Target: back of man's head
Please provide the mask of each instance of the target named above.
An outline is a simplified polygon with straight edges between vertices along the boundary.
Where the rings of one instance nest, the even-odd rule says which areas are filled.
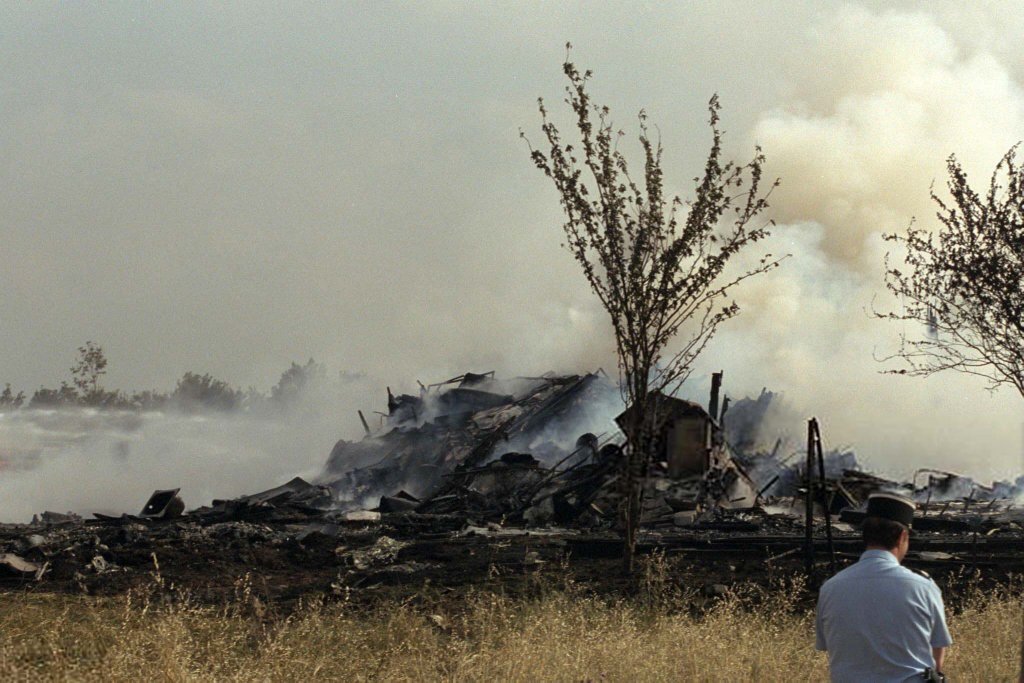
[[[862,526],[863,538],[868,549],[884,549],[892,552],[900,562],[904,559],[909,545],[909,529],[912,524],[915,507],[914,501],[900,493],[881,491],[870,494],[867,503],[866,517]]]
[[[862,526],[863,539],[866,547],[875,547],[891,550],[899,546],[900,538],[906,527],[898,522],[880,517],[871,516],[864,519]]]

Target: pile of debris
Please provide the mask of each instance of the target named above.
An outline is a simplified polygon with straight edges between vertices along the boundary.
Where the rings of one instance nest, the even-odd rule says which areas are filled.
[[[909,482],[899,482],[863,470],[854,452],[846,447],[822,452],[823,475],[816,472],[816,466],[811,468],[815,479],[821,478],[827,497],[819,505],[843,520],[857,523],[862,519],[868,496],[875,491],[895,491],[915,499],[919,502],[918,529],[970,530],[982,525],[988,528],[1019,518],[1018,502],[1024,494],[1024,475],[1013,482],[1000,481],[986,486],[969,477],[952,472],[927,468],[917,470]],[[723,429],[733,459],[742,465],[757,485],[759,496],[776,511],[785,509],[795,517],[804,516],[808,474],[805,442],[794,445],[787,436],[776,436],[778,422],[794,421],[780,394],[764,390],[756,399],[746,398],[733,403]],[[824,511],[816,507],[814,514],[820,517]]]
[[[471,515],[476,519],[516,525],[615,526],[622,501],[617,479],[631,419],[630,409],[623,411],[617,389],[598,373],[498,381],[493,374],[467,373],[446,382],[421,387],[420,396],[388,394],[388,411],[375,431],[363,420],[367,436],[359,442],[339,441],[331,453],[322,481],[334,491],[342,507]],[[644,494],[644,523],[691,521],[698,512],[718,507],[751,508],[759,502],[753,482],[728,453],[719,421],[702,405],[657,393],[652,400],[658,432]]]
[[[99,582],[112,591],[120,578],[150,570],[157,554],[164,569],[175,561],[182,575],[196,570],[197,557],[223,581],[258,568],[262,576],[277,576],[279,586],[361,585],[368,582],[455,581],[454,565],[484,577],[496,566],[522,569],[566,558],[608,558],[620,552],[621,466],[634,415],[622,403],[617,389],[600,372],[499,380],[491,373],[468,373],[421,389],[418,396],[388,392],[388,409],[373,429],[360,412],[366,435],[359,441],[338,441],[320,477],[311,483],[297,477],[276,488],[187,510],[178,489],[157,490],[136,515],[82,517],[46,512],[27,525],[0,525],[0,580],[51,581],[74,587]],[[851,450],[821,452],[818,466],[776,438],[765,447],[764,424],[776,410],[776,393],[719,405],[722,375],[715,373],[708,406],[657,393],[649,397],[655,433],[643,487],[640,548],[725,561],[725,567],[738,566],[738,557],[758,571],[801,557],[800,550],[822,549],[823,540],[805,537],[808,518],[815,527],[829,521],[828,553],[833,562],[856,557],[858,523],[868,494],[878,490],[900,490],[920,500],[913,562],[950,567],[1024,568],[1024,517],[1014,504],[1024,480],[986,486],[952,473],[921,469],[910,482],[896,482],[861,470]]]

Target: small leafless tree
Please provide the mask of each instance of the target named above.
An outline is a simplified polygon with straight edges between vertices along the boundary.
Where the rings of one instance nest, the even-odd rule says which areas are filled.
[[[105,374],[108,361],[101,347],[91,341],[87,341],[84,346],[78,348],[78,360],[71,369],[73,383],[84,402],[88,403],[101,392],[99,385],[99,378]]]
[[[723,161],[718,96],[709,101],[711,143],[702,178],[697,178],[692,201],[664,195],[661,141],[651,136],[645,112],[639,114],[639,140],[643,155],[642,179],[634,178],[618,145],[622,133],[614,131],[608,107],[593,104],[586,88],[592,72],[581,72],[567,59],[562,68],[568,80],[566,102],[572,110],[578,142],[564,142],[542,99],[538,100],[546,149],[530,148],[532,161],[555,183],[565,214],[565,246],[578,262],[590,286],[609,315],[614,332],[623,400],[632,407],[623,467],[625,566],[631,572],[641,509],[641,483],[647,473],[653,442],[661,430],[653,393],[674,394],[691,374],[694,362],[712,338],[721,323],[738,314],[738,306],[726,296],[740,282],[776,267],[779,261],[765,254],[748,267],[726,269],[735,255],[767,236],[771,222],[760,219],[777,180],[764,189],[761,178],[765,159],[759,147],[746,165]]]
[[[955,155],[947,160],[949,200],[932,193],[940,226],[934,233],[912,224],[905,235],[889,234],[884,238],[898,245],[905,261],[904,267],[893,267],[889,253],[886,257],[886,286],[901,301],[901,312],[875,313],[878,317],[913,323],[920,334],[901,334],[898,352],[884,360],[898,359],[906,366],[889,372],[924,377],[940,371],[952,370],[984,378],[992,389],[1010,384],[1024,397],[1024,169],[1017,163],[1015,145],[999,161],[984,195],[974,190]]]

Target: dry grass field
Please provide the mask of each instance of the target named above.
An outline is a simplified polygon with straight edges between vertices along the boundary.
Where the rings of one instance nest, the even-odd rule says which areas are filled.
[[[827,681],[826,658],[813,650],[813,617],[789,599],[794,588],[727,595],[712,601],[666,589],[657,581],[649,581],[637,597],[621,602],[586,595],[570,586],[543,592],[533,598],[510,598],[492,594],[473,594],[459,598],[419,597],[402,602],[385,600],[373,607],[357,606],[341,597],[328,603],[302,605],[278,616],[241,585],[233,603],[218,608],[196,604],[179,595],[168,601],[163,586],[113,599],[19,593],[0,594],[0,680],[9,681],[487,681]],[[950,621],[956,644],[946,667],[953,681],[1014,681],[1022,615],[1018,598],[1006,590],[996,595],[972,594]]]

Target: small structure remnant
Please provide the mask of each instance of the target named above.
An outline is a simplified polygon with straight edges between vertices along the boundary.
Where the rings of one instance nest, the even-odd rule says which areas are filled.
[[[668,475],[675,478],[693,475],[702,475],[712,467],[712,461],[723,455],[721,432],[716,422],[703,407],[696,403],[656,392],[649,395],[650,405],[650,423],[641,428],[655,432],[653,460],[667,464]],[[616,418],[616,422],[628,437],[632,437],[630,425],[634,423],[634,410],[631,406]]]
[[[732,457],[726,445],[723,431],[718,421],[699,404],[654,392],[651,404],[651,424],[646,427],[655,433],[653,460],[662,467],[667,477],[673,480],[696,478],[701,480],[700,503],[728,508],[750,508],[757,504],[758,498],[756,485],[743,469]],[[617,423],[629,437],[630,424],[634,424],[631,407],[616,418]],[[721,375],[717,373],[718,381],[713,386],[711,405],[717,406]]]

